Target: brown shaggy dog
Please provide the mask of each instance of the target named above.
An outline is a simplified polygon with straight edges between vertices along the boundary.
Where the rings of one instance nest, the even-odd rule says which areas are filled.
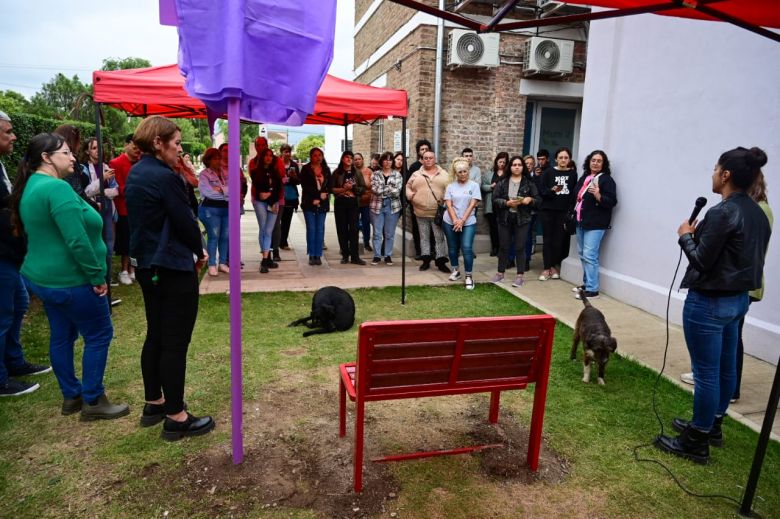
[[[584,292],[581,288],[579,293],[584,306],[577,320],[574,331],[573,343],[570,358],[575,361],[579,341],[583,341],[584,354],[583,383],[590,383],[590,363],[595,360],[598,364],[598,384],[604,385],[604,373],[610,354],[616,351],[617,345],[616,339],[611,336],[611,331],[602,312],[592,306],[585,296]]]

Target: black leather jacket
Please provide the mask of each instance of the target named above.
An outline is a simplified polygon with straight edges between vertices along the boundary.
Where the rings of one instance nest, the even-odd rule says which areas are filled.
[[[530,222],[532,215],[532,209],[538,209],[542,203],[542,199],[535,183],[526,175],[522,176],[517,196],[522,197],[532,197],[534,202],[530,205],[521,205],[517,207],[517,218],[516,222],[519,226]],[[496,185],[493,192],[493,209],[497,216],[497,220],[500,225],[507,225],[510,211],[507,205],[509,194],[509,182],[512,175],[505,174]]]
[[[748,291],[761,287],[765,254],[771,234],[769,222],[764,212],[747,194],[738,192],[711,208],[698,226],[694,235],[686,234],[680,237],[679,242],[690,263],[680,286],[685,288],[724,295]]]

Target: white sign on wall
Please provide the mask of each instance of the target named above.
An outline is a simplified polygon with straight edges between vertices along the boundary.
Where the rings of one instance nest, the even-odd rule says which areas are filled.
[[[393,147],[393,151],[401,151],[402,147],[401,137],[402,137],[402,130],[398,130],[394,132]],[[410,139],[410,131],[408,128],[406,131],[406,136],[407,156],[409,156],[409,149],[411,148]]]

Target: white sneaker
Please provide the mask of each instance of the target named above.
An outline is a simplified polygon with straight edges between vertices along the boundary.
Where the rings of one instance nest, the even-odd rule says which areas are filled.
[[[133,271],[129,273],[130,280],[134,282],[136,279],[135,271]]]
[[[544,270],[541,274],[538,279],[541,281],[546,281],[550,279],[551,277],[551,272],[548,270]]]
[[[118,277],[119,281],[120,284],[125,285],[131,285],[132,281],[128,272],[127,271],[124,271],[120,272]]]
[[[579,292],[580,289],[585,289],[584,285],[580,285],[571,288],[571,291],[575,293]]]
[[[468,290],[473,290],[474,288],[474,284],[473,279],[471,275],[466,275],[465,278],[465,288]]]
[[[457,270],[453,270],[451,274],[448,279],[450,280],[448,281],[456,281],[460,279],[461,277],[461,275],[459,271]]]
[[[694,380],[692,372],[688,372],[690,373],[684,373],[680,375],[680,377],[681,381],[685,383],[690,385],[694,385]]]

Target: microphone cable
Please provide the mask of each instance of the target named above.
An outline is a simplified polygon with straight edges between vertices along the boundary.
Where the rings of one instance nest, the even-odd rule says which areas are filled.
[[[653,387],[652,396],[652,409],[660,429],[659,435],[664,435],[664,425],[659,413],[657,406],[657,391],[662,376],[665,370],[670,339],[669,324],[669,318],[671,295],[674,287],[681,263],[683,254],[682,248],[680,248],[680,253],[673,277],[667,296],[666,313],[665,319],[666,331],[665,346],[662,365],[661,369],[657,376]],[[647,462],[656,464],[665,470],[681,490],[692,497],[703,498],[724,499],[741,507],[741,502],[733,497],[722,494],[703,494],[697,493],[686,488],[668,466],[656,459],[650,458],[642,458],[639,454],[639,449],[647,447],[655,447],[654,441],[652,442],[638,445],[633,448],[634,457],[636,462]]]

